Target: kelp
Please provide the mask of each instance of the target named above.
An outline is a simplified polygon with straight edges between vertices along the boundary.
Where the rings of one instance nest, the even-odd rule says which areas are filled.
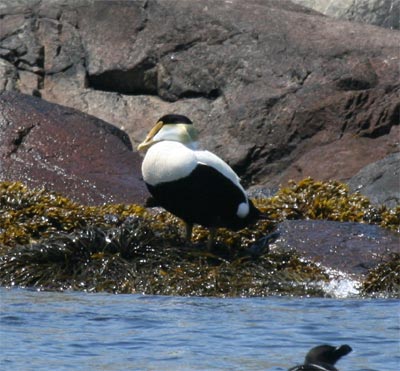
[[[389,209],[385,206],[376,206],[371,203],[368,198],[358,193],[351,193],[347,185],[336,181],[316,181],[311,178],[307,178],[298,182],[290,181],[288,187],[281,188],[274,197],[257,200],[256,204],[261,209],[268,214],[271,219],[277,221],[282,221],[286,219],[301,219],[328,220],[344,222],[361,222],[371,224],[377,224],[385,228],[400,232],[400,205],[393,209]]]
[[[60,235],[36,244],[19,246],[1,258],[0,282],[9,286],[17,285],[58,290],[68,289],[94,291],[105,291],[117,293],[135,293],[212,296],[260,296],[272,294],[322,295],[322,291],[315,282],[328,279],[316,265],[304,262],[293,252],[276,252],[256,259],[250,254],[237,253],[228,255],[221,245],[211,252],[200,248],[189,248],[182,243],[175,246],[155,233],[142,218],[131,218],[121,226],[109,229],[90,227],[73,233]]]
[[[385,297],[398,297],[400,293],[400,253],[391,253],[384,262],[381,263],[376,267],[370,270],[361,287],[361,294],[365,296],[380,296],[383,292]]]
[[[8,246],[38,242],[41,238],[47,238],[62,232],[69,232],[93,225],[108,227],[121,224],[125,219],[131,216],[136,216],[144,218],[149,221],[158,232],[167,235],[173,232],[173,238],[177,237],[178,233],[167,226],[165,222],[165,216],[154,217],[148,213],[144,207],[137,205],[125,205],[119,204],[115,205],[87,206],[76,203],[61,195],[42,188],[29,189],[20,182],[1,182],[0,187],[0,244]]]
[[[18,244],[32,243],[61,231],[68,232],[91,225],[106,226],[115,226],[121,224],[128,216],[138,216],[147,220],[158,233],[167,235],[171,238],[179,238],[179,230],[183,226],[178,219],[165,212],[153,213],[138,205],[118,205],[86,206],[78,204],[58,194],[41,189],[29,189],[21,183],[3,182],[0,185],[0,244],[10,246]],[[281,188],[274,197],[254,199],[254,202],[269,218],[257,223],[254,227],[245,229],[237,234],[220,228],[219,238],[220,242],[233,248],[247,245],[271,231],[276,224],[286,219],[321,219],[339,221],[348,221],[378,224],[385,228],[400,232],[400,206],[394,209],[389,209],[384,206],[378,207],[372,205],[367,198],[357,193],[350,193],[346,185],[337,181],[320,182],[307,178],[297,183],[291,181],[288,187]],[[207,237],[207,230],[198,226],[194,231],[194,241],[204,241]]]
[[[286,219],[321,219],[378,224],[392,230],[399,230],[400,210],[373,206],[365,196],[350,193],[346,185],[338,182],[318,182],[308,178],[279,190],[273,197],[254,199],[254,203],[267,217],[252,226],[236,233],[220,228],[216,246],[211,252],[205,248],[208,231],[200,226],[195,226],[192,245],[183,240],[183,223],[176,217],[160,209],[147,209],[138,205],[117,205],[87,206],[78,204],[58,194],[41,189],[29,189],[21,183],[0,182],[0,284],[8,286],[17,285],[59,290],[67,289],[124,293],[138,292],[152,294],[231,296],[260,296],[274,294],[297,295],[325,295],[319,283],[328,280],[328,275],[314,263],[305,261],[293,251],[269,251],[268,244],[260,244],[260,239],[272,232],[277,224]],[[377,277],[381,272],[390,279],[395,278],[382,270],[375,273]],[[375,286],[374,290],[386,290],[389,286]]]

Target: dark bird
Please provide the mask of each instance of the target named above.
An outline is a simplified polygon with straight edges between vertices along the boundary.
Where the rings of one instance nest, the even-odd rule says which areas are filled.
[[[149,191],[158,204],[184,221],[186,226],[186,238],[190,241],[194,224],[199,224],[210,229],[208,244],[209,249],[213,244],[217,227],[223,227],[233,230],[239,230],[256,221],[261,214],[248,197],[237,175],[227,163],[213,153],[198,148],[197,133],[191,120],[181,115],[169,114],[160,118],[142,143],[138,145],[138,150],[148,149],[142,164],[142,175]]]
[[[341,357],[346,355],[352,351],[352,348],[348,345],[342,345],[338,347],[334,347],[329,345],[322,345],[312,348],[306,355],[304,364],[293,367],[287,371],[339,371],[334,366],[335,364]]]

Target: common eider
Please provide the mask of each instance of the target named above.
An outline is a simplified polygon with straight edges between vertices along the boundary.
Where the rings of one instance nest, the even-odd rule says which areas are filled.
[[[213,153],[198,148],[197,133],[191,120],[184,115],[169,114],[160,118],[142,143],[138,145],[138,150],[148,149],[142,164],[142,175],[149,191],[158,204],[184,221],[186,226],[186,237],[190,242],[194,223],[201,225],[210,229],[208,245],[209,249],[213,244],[217,227],[223,227],[233,230],[239,230],[256,221],[261,214],[248,197],[237,175],[227,163]]]
[[[329,345],[321,345],[313,348],[306,355],[304,364],[289,369],[288,371],[339,371],[334,366],[335,364],[341,357],[346,355],[352,351],[352,348],[348,345],[342,345],[338,347],[334,347]]]

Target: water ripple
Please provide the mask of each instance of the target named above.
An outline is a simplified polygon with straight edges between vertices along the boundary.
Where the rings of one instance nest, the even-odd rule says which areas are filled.
[[[256,370],[283,371],[293,365],[301,362],[309,348],[322,343],[340,344],[347,343],[353,347],[353,352],[339,361],[339,369],[343,371],[394,371],[400,369],[399,344],[399,301],[391,299],[356,299],[286,298],[278,297],[235,299],[123,295],[43,292],[16,289],[12,290],[0,289],[1,300],[0,313],[0,339],[1,348],[0,369],[5,371],[18,370],[105,370],[109,371],[132,370],[194,371],[199,370]]]

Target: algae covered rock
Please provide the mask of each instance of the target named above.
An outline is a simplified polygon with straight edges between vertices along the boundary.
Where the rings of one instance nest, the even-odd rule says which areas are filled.
[[[387,296],[398,297],[400,292],[400,253],[393,253],[376,267],[370,271],[362,285],[362,294],[369,296]]]
[[[136,218],[118,228],[106,229],[92,227],[70,234],[62,234],[36,244],[19,246],[1,258],[0,282],[4,285],[18,285],[34,287],[41,289],[103,291],[119,293],[133,293],[214,296],[240,296],[276,294],[322,294],[321,290],[308,283],[327,279],[320,269],[300,261],[294,253],[277,254],[263,257],[256,262],[249,256],[226,255],[216,252],[210,253],[200,249],[191,249],[178,242],[176,245],[153,232],[142,219]]]
[[[273,197],[260,200],[257,206],[267,213],[272,220],[278,222],[288,219],[299,219],[328,220],[344,222],[361,222],[371,224],[377,224],[389,229],[400,232],[400,204],[391,209],[384,206],[378,206],[372,205],[368,198],[356,192],[352,193],[347,185],[337,181],[332,181],[326,182],[316,181],[310,178],[307,178],[297,182],[290,181],[288,186],[280,189]]]
[[[122,293],[223,296],[303,295],[327,295],[323,287],[330,279],[328,272],[317,260],[306,256],[301,249],[276,248],[266,236],[276,232],[277,224],[288,219],[327,219],[377,223],[395,231],[399,226],[399,209],[375,208],[362,196],[349,193],[346,186],[335,182],[322,183],[307,179],[279,190],[272,198],[260,198],[253,201],[270,217],[237,233],[223,229],[219,231],[217,243],[212,251],[206,251],[207,230],[197,226],[194,231],[194,243],[189,246],[183,238],[183,223],[172,215],[160,209],[149,209],[136,205],[119,205],[89,206],[77,204],[58,194],[41,189],[29,189],[20,183],[0,183],[0,284],[7,286],[27,286],[41,289],[103,291]],[[367,295],[375,295],[380,292],[393,291],[400,275],[398,258],[386,258],[386,266],[369,271],[368,283],[363,292]],[[385,278],[385,286],[376,284],[383,274]],[[337,259],[347,259],[345,250]]]
[[[68,232],[79,229],[91,224],[102,225],[108,225],[118,223],[119,219],[108,217],[113,213],[121,218],[125,218],[129,215],[144,212],[144,208],[137,205],[126,206],[122,205],[91,207],[78,204],[59,194],[47,191],[43,188],[30,190],[20,182],[1,182],[0,187],[0,244],[12,246],[16,244],[24,244],[37,242],[42,238],[46,238],[60,232]]]

